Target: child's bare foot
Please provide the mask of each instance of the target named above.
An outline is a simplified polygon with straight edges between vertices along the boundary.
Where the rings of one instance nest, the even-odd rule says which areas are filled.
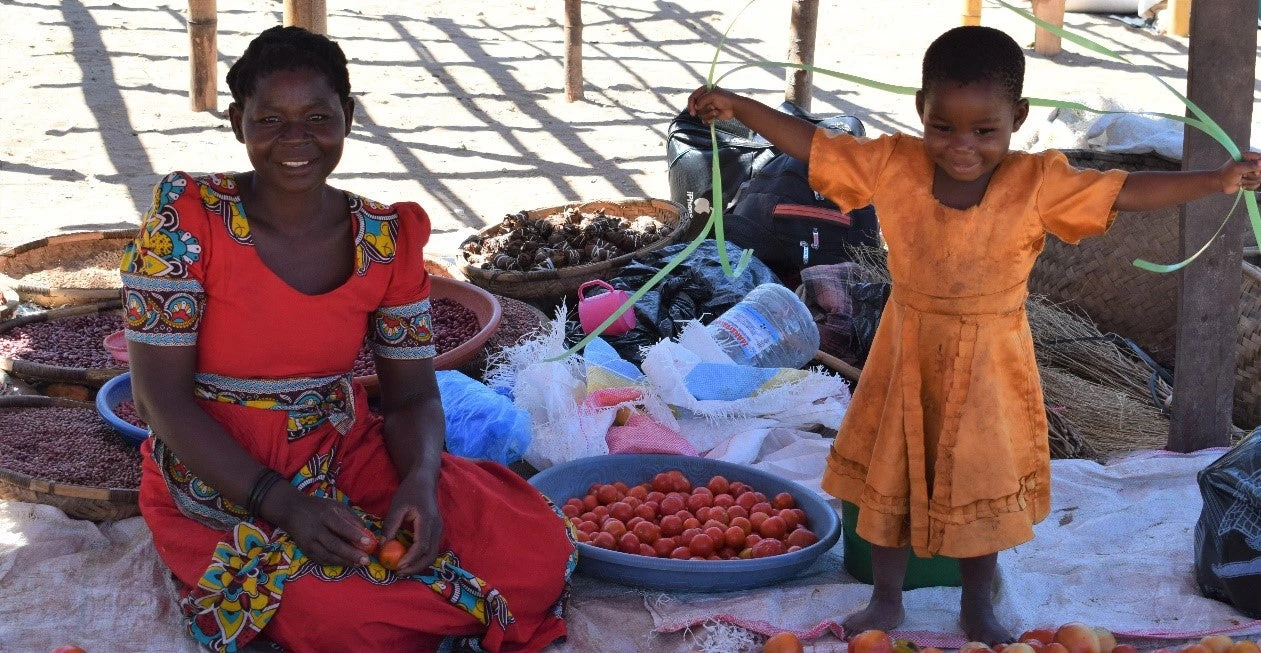
[[[900,597],[878,598],[873,596],[868,606],[846,617],[842,624],[844,631],[845,638],[848,639],[866,630],[875,629],[887,632],[901,624],[905,618],[905,614]]]
[[[998,621],[994,614],[993,605],[990,601],[966,601],[961,604],[960,624],[969,640],[980,642],[990,645],[1013,642],[1015,638]]]

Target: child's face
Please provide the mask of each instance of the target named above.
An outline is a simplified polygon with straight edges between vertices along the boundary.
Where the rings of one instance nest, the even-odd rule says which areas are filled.
[[[1023,99],[1013,103],[998,84],[990,82],[977,82],[964,85],[944,83],[919,92],[916,97],[917,109],[924,126],[924,145],[930,157],[943,172],[959,182],[972,182],[987,176],[995,169],[1008,150],[1012,134],[1020,127],[1028,114],[1028,102]]]

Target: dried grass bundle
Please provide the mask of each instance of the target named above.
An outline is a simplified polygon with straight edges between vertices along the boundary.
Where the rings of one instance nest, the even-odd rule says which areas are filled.
[[[1153,370],[1115,340],[1103,335],[1089,318],[1055,303],[1043,296],[1031,294],[1026,305],[1035,346],[1035,355],[1040,366],[1061,369],[1111,389],[1122,391],[1135,401],[1168,407],[1172,391],[1171,387],[1158,376],[1153,377]]]
[[[1058,368],[1040,367],[1042,382],[1049,415],[1056,414],[1072,425],[1081,435],[1094,455],[1083,456],[1102,460],[1118,454],[1143,449],[1163,449],[1168,437],[1169,423],[1159,410],[1149,404],[1134,399],[1126,392]]]

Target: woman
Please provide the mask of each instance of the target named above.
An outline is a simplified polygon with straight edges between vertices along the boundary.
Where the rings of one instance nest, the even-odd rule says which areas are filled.
[[[379,204],[326,184],[350,132],[354,109],[345,57],[334,42],[298,28],[275,27],[257,37],[228,73],[231,127],[250,157],[252,172],[199,177],[174,172],[157,184],[152,207],[122,261],[129,350],[136,406],[155,436],[146,440],[140,504],[160,555],[182,587],[180,604],[192,636],[211,650],[237,651],[259,634],[289,650],[432,651],[443,645],[491,650],[538,650],[565,633],[561,611],[575,552],[568,526],[544,497],[502,465],[460,459],[443,453],[444,422],[433,366],[434,347],[422,250],[430,232],[427,216],[415,203]],[[381,418],[369,413],[363,389],[351,383],[350,369],[367,336],[381,383]],[[374,556],[377,543],[398,537],[407,551],[392,570]]]

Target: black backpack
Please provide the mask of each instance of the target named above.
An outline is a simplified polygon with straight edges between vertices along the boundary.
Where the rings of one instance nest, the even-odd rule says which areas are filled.
[[[670,122],[667,138],[667,153],[668,177],[672,200],[679,203],[692,213],[688,230],[682,238],[689,241],[700,233],[712,215],[712,177],[710,128],[701,121],[684,110]],[[723,186],[722,200],[724,209],[729,205],[739,187],[778,153],[770,143],[738,121],[729,120],[715,122],[721,178]]]
[[[738,191],[731,209],[724,217],[725,236],[738,246],[749,249],[788,284],[799,277],[801,269],[812,265],[841,263],[850,260],[849,248],[856,246],[879,246],[880,240],[875,208],[871,205],[844,213],[831,201],[816,192],[808,184],[808,164],[785,154],[778,154],[759,169]],[[866,132],[858,118],[842,115],[818,121],[819,126],[861,136]]]

